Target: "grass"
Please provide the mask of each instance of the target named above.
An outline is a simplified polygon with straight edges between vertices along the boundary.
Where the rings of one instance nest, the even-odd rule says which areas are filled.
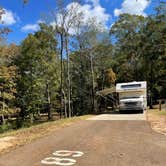
[[[5,133],[0,134],[0,138],[2,137],[14,135],[14,136],[17,135],[21,134],[25,132],[32,132],[37,130],[39,134],[42,130],[48,131],[53,130],[60,127],[64,127],[70,125],[70,124],[80,120],[85,120],[90,117],[92,116],[90,115],[83,115],[85,116],[74,117],[70,118],[62,119],[55,121],[51,121],[40,124],[38,124],[33,126],[17,129],[19,130],[11,130]]]
[[[157,132],[162,134],[166,135],[166,126],[165,128],[166,124],[166,110],[159,111],[159,109],[151,109],[149,110],[148,110],[147,114],[148,120],[151,124],[152,129]]]
[[[162,116],[166,116],[166,110],[159,111],[159,109],[152,109],[148,110],[149,113],[153,113],[153,114]]]
[[[166,111],[162,110],[162,111],[157,110],[159,111],[155,111],[156,114],[166,116]]]
[[[78,122],[82,120],[86,120],[88,118],[92,116],[93,115],[87,115],[83,116],[75,117],[64,119],[63,119],[55,121],[46,122],[41,124],[35,125],[28,128],[22,128],[17,130],[9,131],[5,133],[0,134],[0,139],[2,139],[4,137],[13,137],[16,139],[12,140],[12,146],[4,148],[2,151],[0,147],[0,154],[3,153],[8,152],[13,149],[14,149],[19,146],[24,145],[31,142],[32,141],[37,139],[51,134],[55,132],[59,129],[66,127],[76,122]]]

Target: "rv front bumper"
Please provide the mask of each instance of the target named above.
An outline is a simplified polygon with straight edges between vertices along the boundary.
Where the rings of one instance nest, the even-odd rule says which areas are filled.
[[[129,106],[131,107],[127,106],[122,106],[124,107],[119,107],[119,110],[143,110],[143,107],[141,106]]]

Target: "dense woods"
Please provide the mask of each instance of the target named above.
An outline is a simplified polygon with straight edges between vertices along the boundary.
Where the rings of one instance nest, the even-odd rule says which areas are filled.
[[[73,5],[68,11],[63,4],[59,4],[57,9],[51,17],[55,21],[55,25],[40,23],[40,30],[27,36],[20,45],[12,44],[5,44],[4,40],[7,33],[13,33],[6,27],[0,30],[0,117],[1,129],[17,128],[25,125],[24,122],[28,120],[31,125],[40,118],[41,113],[47,113],[48,120],[52,120],[52,113],[58,113],[61,118],[63,118],[97,112],[96,101],[96,92],[100,90],[114,86],[117,82],[140,81],[147,81],[148,85],[148,93],[154,101],[160,98],[166,98],[166,16],[165,3],[161,2],[159,6],[155,9],[155,14],[147,17],[125,14],[120,15],[119,19],[114,24],[108,31],[97,22],[97,17],[84,23],[84,14],[78,10],[79,6]],[[17,117],[13,124],[10,120],[12,116]],[[56,18],[57,13],[62,17]],[[0,15],[4,12],[0,9]]]

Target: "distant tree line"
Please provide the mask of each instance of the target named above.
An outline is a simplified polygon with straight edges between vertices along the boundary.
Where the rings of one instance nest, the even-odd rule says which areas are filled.
[[[23,122],[28,118],[32,124],[40,117],[41,113],[48,113],[48,120],[52,120],[52,113],[57,112],[61,118],[64,118],[96,112],[96,92],[105,88],[115,86],[116,82],[141,81],[145,80],[148,84],[148,95],[151,95],[154,100],[161,98],[166,98],[166,16],[165,3],[161,2],[154,15],[146,17],[126,14],[122,14],[110,29],[109,33],[96,23],[96,18],[89,20],[86,24],[82,22],[84,16],[78,9],[79,5],[73,5],[68,11],[62,3],[57,4],[58,8],[52,16],[56,26],[49,25],[45,23],[40,23],[40,30],[27,36],[20,45],[12,44],[8,45],[1,41],[0,50],[0,124],[6,124],[5,118],[9,119],[16,114],[16,121],[15,128],[21,127]],[[0,29],[0,40],[4,39],[4,34],[9,33],[7,26],[4,30]],[[61,19],[54,16],[58,13]]]

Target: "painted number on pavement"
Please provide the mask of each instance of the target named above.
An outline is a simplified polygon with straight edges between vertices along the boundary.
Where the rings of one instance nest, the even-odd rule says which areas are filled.
[[[69,157],[69,156],[74,158],[79,157],[81,157],[84,153],[80,151],[74,151],[64,150],[61,150],[53,152],[53,156],[56,156],[54,157],[48,157],[42,160],[41,162],[42,164],[51,165],[67,166],[73,165],[77,162],[76,161],[75,159],[67,158],[65,157]]]

